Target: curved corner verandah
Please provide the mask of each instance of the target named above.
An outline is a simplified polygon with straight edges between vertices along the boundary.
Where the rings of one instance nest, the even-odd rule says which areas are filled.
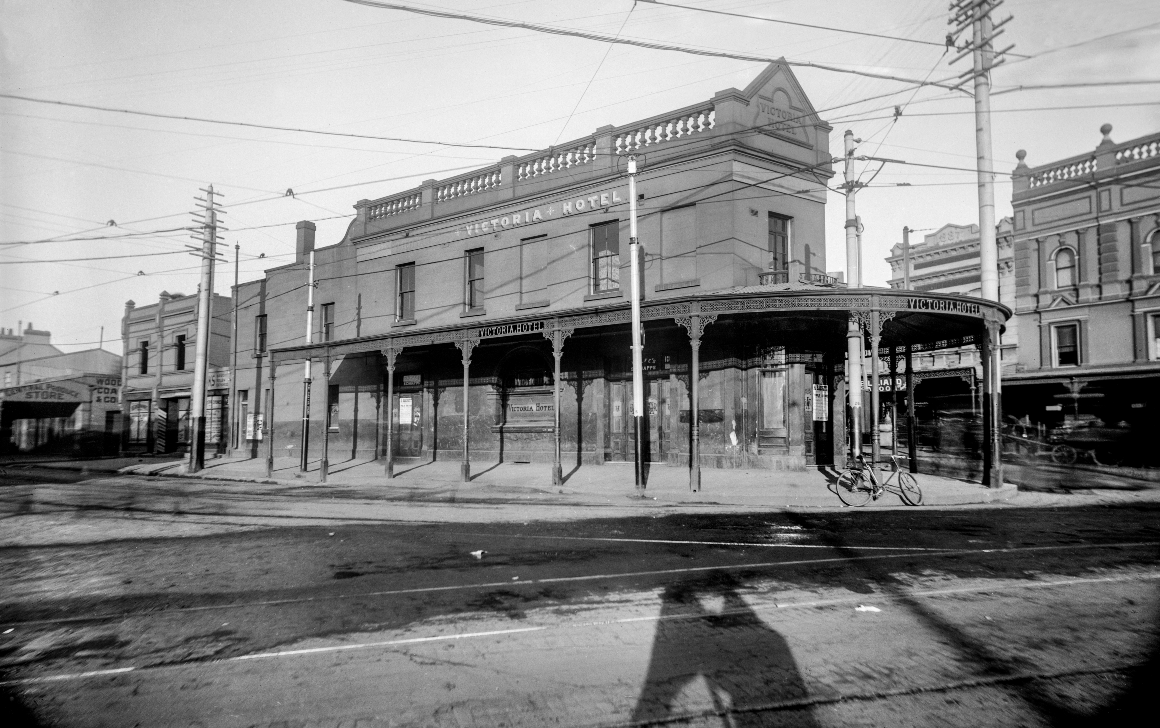
[[[977,345],[983,371],[983,484],[1002,484],[997,450],[1000,397],[998,338],[1011,312],[1001,305],[969,297],[874,289],[817,288],[784,290],[756,286],[643,304],[646,407],[642,452],[644,468],[685,468],[690,490],[700,490],[702,467],[804,470],[812,466],[844,466],[848,449],[846,345],[854,320],[870,355],[865,449],[878,461],[879,379],[906,377],[907,402],[913,404],[913,353]],[[580,468],[633,460],[633,442],[628,415],[630,312],[627,302],[577,312],[511,318],[487,323],[270,350],[270,397],[263,410],[277,412],[275,390],[307,392],[280,364],[312,359],[323,369],[310,388],[324,404],[311,410],[309,447],[325,482],[332,455],[331,434],[341,430],[331,419],[330,392],[342,385],[370,391],[374,398],[373,448],[366,454],[381,463],[385,480],[402,464],[457,460],[463,482],[499,463],[551,463],[551,485],[561,485]],[[301,440],[302,419],[279,415],[264,422],[267,476],[273,472],[275,453]],[[909,420],[910,462],[915,463],[912,409]]]

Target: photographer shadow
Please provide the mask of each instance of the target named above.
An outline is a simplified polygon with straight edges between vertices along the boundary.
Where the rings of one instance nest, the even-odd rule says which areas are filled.
[[[632,716],[632,722],[680,720],[684,715],[705,715],[706,690],[710,714],[720,716],[724,725],[738,726],[787,725],[810,727],[817,725],[808,706],[794,707],[793,703],[810,698],[790,648],[783,637],[760,619],[737,592],[741,585],[731,574],[716,573],[669,585],[662,595],[662,604],[646,678]]]

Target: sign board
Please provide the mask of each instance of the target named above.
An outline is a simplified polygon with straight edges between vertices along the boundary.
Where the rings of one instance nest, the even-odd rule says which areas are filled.
[[[413,402],[412,397],[406,396],[408,397],[400,397],[399,402],[399,422],[402,424],[411,422],[413,415]]]
[[[228,368],[210,367],[207,373],[207,389],[224,389],[230,386],[231,373]]]
[[[421,384],[421,374],[404,374],[402,380],[403,386],[416,386]]]
[[[828,385],[813,384],[812,389],[812,419],[816,422],[824,422],[828,421],[829,407],[828,408],[829,393],[829,389]]]
[[[75,403],[89,402],[90,398],[89,387],[73,381],[67,382],[38,382],[0,390],[0,400],[16,402]]]

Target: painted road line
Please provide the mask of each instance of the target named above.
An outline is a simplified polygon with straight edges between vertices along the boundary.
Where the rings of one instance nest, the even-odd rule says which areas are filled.
[[[1073,587],[1160,579],[1160,572],[1109,577],[1059,580],[1042,582],[1014,582],[1000,585],[984,584],[968,587],[921,590],[893,594],[861,595],[824,600],[762,604],[748,604],[744,607],[709,613],[662,615],[658,614],[506,629],[385,640],[258,653],[208,661],[190,661],[148,666],[135,666],[87,672],[25,678],[0,682],[0,686],[74,680],[129,672],[201,665],[216,665],[247,661],[324,654],[438,642],[444,642],[512,635],[563,629],[583,629],[652,622],[683,621],[798,608],[811,608],[861,602],[874,598],[887,603],[897,602],[905,598],[933,598],[943,596],[984,592],[1000,592],[1032,589]]]

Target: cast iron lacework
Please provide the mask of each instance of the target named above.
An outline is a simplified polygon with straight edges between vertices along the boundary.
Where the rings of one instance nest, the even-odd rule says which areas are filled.
[[[705,328],[710,324],[715,322],[718,316],[717,314],[698,314],[699,320],[696,333],[693,330],[691,316],[679,316],[674,318],[675,322],[687,330],[691,339],[699,341],[703,335]]]
[[[870,296],[815,297],[798,297],[774,297],[746,299],[701,301],[701,312],[730,313],[784,309],[817,309],[822,310],[865,309],[870,307]]]

